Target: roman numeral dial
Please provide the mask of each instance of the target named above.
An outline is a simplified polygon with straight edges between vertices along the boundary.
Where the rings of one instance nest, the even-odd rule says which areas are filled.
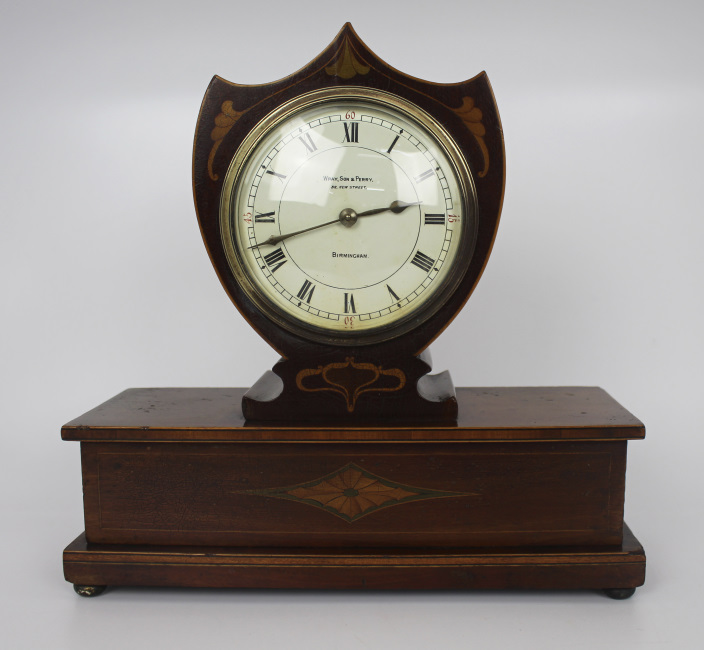
[[[240,165],[225,181],[227,219],[222,218],[223,239],[231,242],[232,264],[246,280],[245,289],[252,292],[256,304],[285,326],[312,338],[324,331],[344,342],[393,329],[399,324],[411,328],[433,311],[449,283],[467,235],[463,189],[473,185],[457,176],[464,160],[456,159],[443,127],[424,122],[399,99],[384,101],[360,96],[367,91],[347,88],[343,98],[317,103],[297,100],[278,117],[261,123],[261,135],[242,144],[246,152]]]

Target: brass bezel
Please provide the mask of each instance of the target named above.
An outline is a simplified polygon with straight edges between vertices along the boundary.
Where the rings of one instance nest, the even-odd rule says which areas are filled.
[[[229,267],[242,290],[257,308],[276,324],[301,337],[320,343],[345,346],[369,345],[394,339],[418,327],[436,313],[447,301],[457,288],[469,267],[477,240],[478,212],[476,186],[469,166],[453,139],[436,119],[413,103],[394,94],[370,88],[341,86],[308,92],[285,103],[264,117],[247,135],[233,156],[224,179],[220,200],[219,216],[221,239]],[[422,131],[426,130],[444,152],[451,164],[460,189],[463,215],[462,240],[455,261],[454,267],[428,301],[421,306],[400,317],[394,322],[363,330],[338,331],[315,326],[281,310],[279,306],[263,293],[251,278],[248,265],[244,263],[234,242],[236,230],[232,224],[233,211],[238,185],[251,156],[261,139],[281,122],[313,105],[343,101],[347,99],[365,101],[401,113]]]

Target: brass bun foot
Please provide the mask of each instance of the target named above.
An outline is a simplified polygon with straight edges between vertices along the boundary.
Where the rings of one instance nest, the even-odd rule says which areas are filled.
[[[604,590],[605,594],[609,597],[616,600],[624,600],[629,598],[634,595],[636,588],[609,588]]]
[[[74,584],[73,586],[76,593],[81,596],[86,598],[93,597],[97,596],[101,594],[105,591],[106,587],[105,585],[84,585]]]

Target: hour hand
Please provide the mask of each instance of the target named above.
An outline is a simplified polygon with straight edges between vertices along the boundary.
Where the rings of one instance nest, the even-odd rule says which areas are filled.
[[[284,240],[294,236],[329,225],[339,222],[339,218],[324,223],[318,224],[314,226],[296,231],[280,235],[272,235],[264,241],[248,247],[248,249],[257,248],[264,245],[274,245]]]

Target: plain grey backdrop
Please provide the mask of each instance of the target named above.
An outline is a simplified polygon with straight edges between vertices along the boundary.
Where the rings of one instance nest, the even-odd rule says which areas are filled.
[[[317,1],[201,2],[140,0],[5,2],[0,5],[0,184],[2,313],[0,459],[1,538],[0,633],[6,648],[381,648],[691,648],[700,640],[702,594],[702,458],[703,278],[702,151],[704,147],[703,4],[678,0],[515,1]],[[506,137],[507,185],[501,225],[487,270],[464,311],[432,346],[436,369],[450,368],[457,385],[600,385],[647,424],[647,439],[630,444],[625,518],[647,549],[648,580],[630,601],[615,602],[593,592],[353,593],[116,589],[92,600],[79,598],[62,578],[61,551],[83,528],[78,444],[60,441],[59,426],[128,386],[250,385],[277,357],[245,324],[219,285],[200,238],[191,195],[191,145],[201,99],[213,73],[239,83],[263,83],[286,76],[316,57],[348,19],[376,54],[408,74],[440,82],[455,82],[487,70],[496,95]]]

